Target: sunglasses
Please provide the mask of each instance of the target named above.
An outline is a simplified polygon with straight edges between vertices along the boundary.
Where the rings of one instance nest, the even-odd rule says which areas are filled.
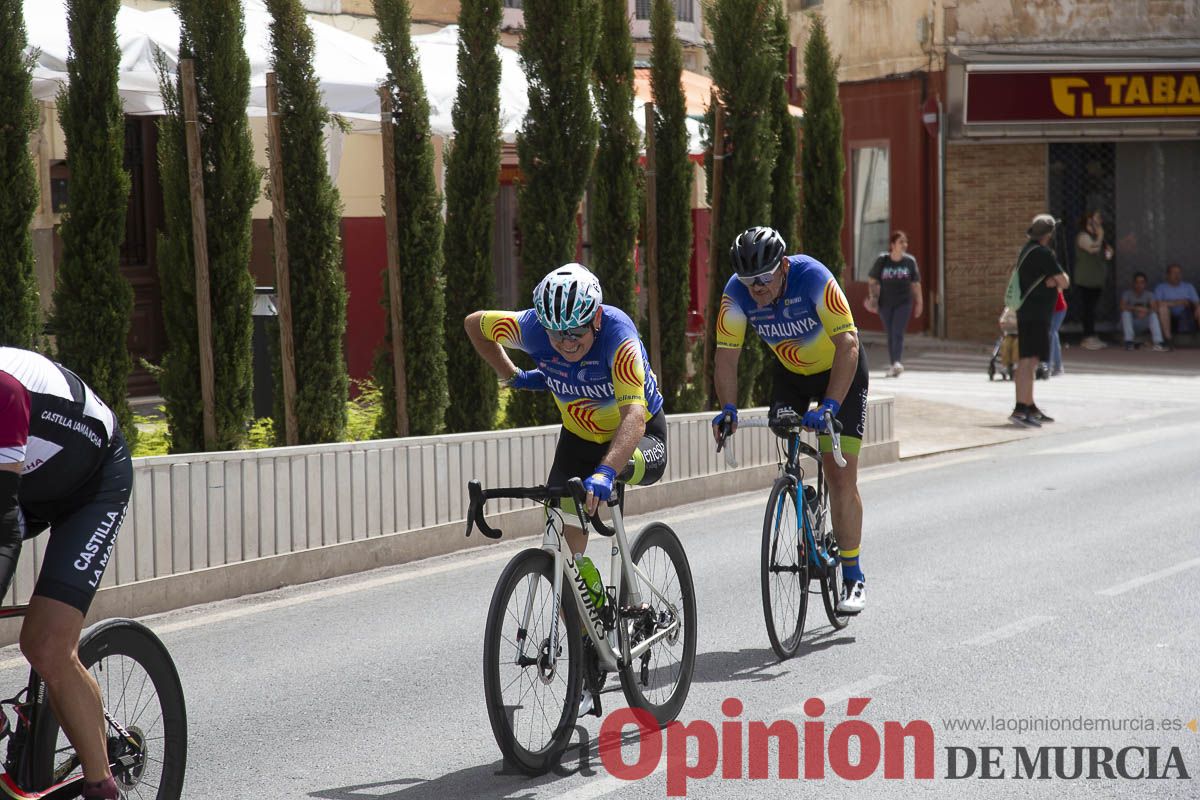
[[[738,280],[744,285],[748,287],[770,285],[774,280],[780,265],[777,263],[775,267],[768,272],[759,274],[754,276],[744,277],[738,274]]]
[[[582,339],[588,333],[592,331],[592,327],[588,325],[561,330],[546,329],[547,336],[555,341],[576,340]]]

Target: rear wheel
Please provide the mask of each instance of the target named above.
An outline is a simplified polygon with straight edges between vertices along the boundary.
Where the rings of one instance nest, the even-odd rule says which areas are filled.
[[[689,692],[695,660],[697,629],[695,599],[692,577],[684,549],[675,533],[665,524],[656,522],[647,526],[640,534],[631,549],[630,557],[662,597],[639,579],[637,588],[623,581],[620,602],[621,624],[628,633],[631,649],[679,621],[673,633],[659,639],[619,674],[625,696],[630,706],[648,711],[661,726],[676,719]]]
[[[800,646],[807,611],[810,564],[798,517],[797,489],[788,479],[780,478],[775,481],[768,503],[763,525],[760,562],[760,580],[764,617],[768,634],[773,650],[782,660],[794,656]]]
[[[833,566],[826,569],[826,574],[820,578],[821,593],[827,616],[831,625],[836,629],[841,629],[847,626],[849,616],[837,613],[837,607],[843,582],[843,571],[838,544],[831,529],[828,486],[824,485],[820,506],[820,512],[814,520],[814,540],[818,543],[818,551],[824,551],[832,561]]]
[[[484,685],[487,709],[493,733],[504,757],[521,771],[533,775],[544,774],[557,764],[573,733],[580,698],[582,634],[574,609],[560,609],[553,588],[554,558],[544,550],[530,549],[519,554],[508,563],[496,586],[487,616],[484,646]],[[552,622],[557,614],[557,643],[551,643]]]
[[[79,659],[99,685],[102,706],[110,717],[104,724],[112,774],[123,796],[162,800],[176,800],[181,796],[186,766],[187,726],[185,703],[178,673],[164,645],[148,628],[131,620],[105,620],[84,634],[79,646]],[[46,708],[40,710],[33,744],[32,777],[35,788],[44,789],[82,776],[82,768],[74,749],[62,731],[46,699]]]

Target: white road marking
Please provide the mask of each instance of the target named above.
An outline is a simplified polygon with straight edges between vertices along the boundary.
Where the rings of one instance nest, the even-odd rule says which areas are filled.
[[[1001,627],[962,642],[963,645],[980,647],[989,645],[1017,635],[1031,629],[1052,621],[1054,617],[1050,616],[1034,615]]]
[[[1124,582],[1097,592],[1097,595],[1113,597],[1167,577],[1177,574],[1186,570],[1200,566],[1200,558],[1195,558],[1187,561],[1178,563],[1166,569]]]
[[[827,711],[842,713],[835,707],[840,703],[852,697],[864,697],[877,688],[897,680],[899,677],[880,674],[872,674],[852,683],[828,690],[816,696],[825,703]],[[780,715],[792,716],[804,713],[803,703],[783,710]]]

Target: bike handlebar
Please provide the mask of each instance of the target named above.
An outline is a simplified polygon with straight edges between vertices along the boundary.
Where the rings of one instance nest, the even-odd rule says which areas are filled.
[[[738,427],[767,427],[787,431],[791,433],[799,433],[803,428],[800,415],[794,413],[788,414],[779,414],[774,425],[767,418],[752,418],[738,423]],[[841,433],[843,429],[841,422],[837,420],[828,408],[823,413],[832,443],[832,455],[838,467],[843,468],[847,465],[841,448]],[[718,425],[717,452],[721,452],[732,433],[732,423],[727,417]],[[727,451],[727,462],[732,458]]]
[[[598,513],[589,517],[584,514],[587,493],[580,478],[570,478],[565,487],[549,487],[542,485],[534,487],[509,487],[484,490],[478,480],[468,481],[468,493],[470,499],[465,536],[469,538],[474,527],[478,527],[481,533],[489,538],[500,539],[504,532],[487,524],[484,509],[487,500],[504,498],[533,500],[544,504],[553,500],[569,498],[574,500],[581,528],[586,531],[588,522],[602,535],[612,536],[615,532],[600,520]]]

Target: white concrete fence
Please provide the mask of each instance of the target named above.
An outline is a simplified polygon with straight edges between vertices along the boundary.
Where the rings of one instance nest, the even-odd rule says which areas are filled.
[[[136,458],[133,498],[89,619],[115,615],[140,615],[447,553],[489,541],[477,534],[468,540],[463,537],[467,481],[476,477],[486,486],[542,484],[554,455],[559,426],[234,452]],[[626,509],[634,513],[768,485],[778,459],[777,439],[764,428],[742,429],[735,438],[739,467],[731,470],[714,450],[708,413],[669,416],[668,469],[660,485],[629,490]],[[896,461],[899,447],[893,432],[892,398],[871,400],[862,465]],[[25,602],[34,586],[47,533],[27,543],[7,601]],[[488,504],[489,516],[508,511],[498,518],[512,535],[531,535],[541,532],[529,503],[502,499]],[[762,409],[742,412],[744,417],[763,416]]]

